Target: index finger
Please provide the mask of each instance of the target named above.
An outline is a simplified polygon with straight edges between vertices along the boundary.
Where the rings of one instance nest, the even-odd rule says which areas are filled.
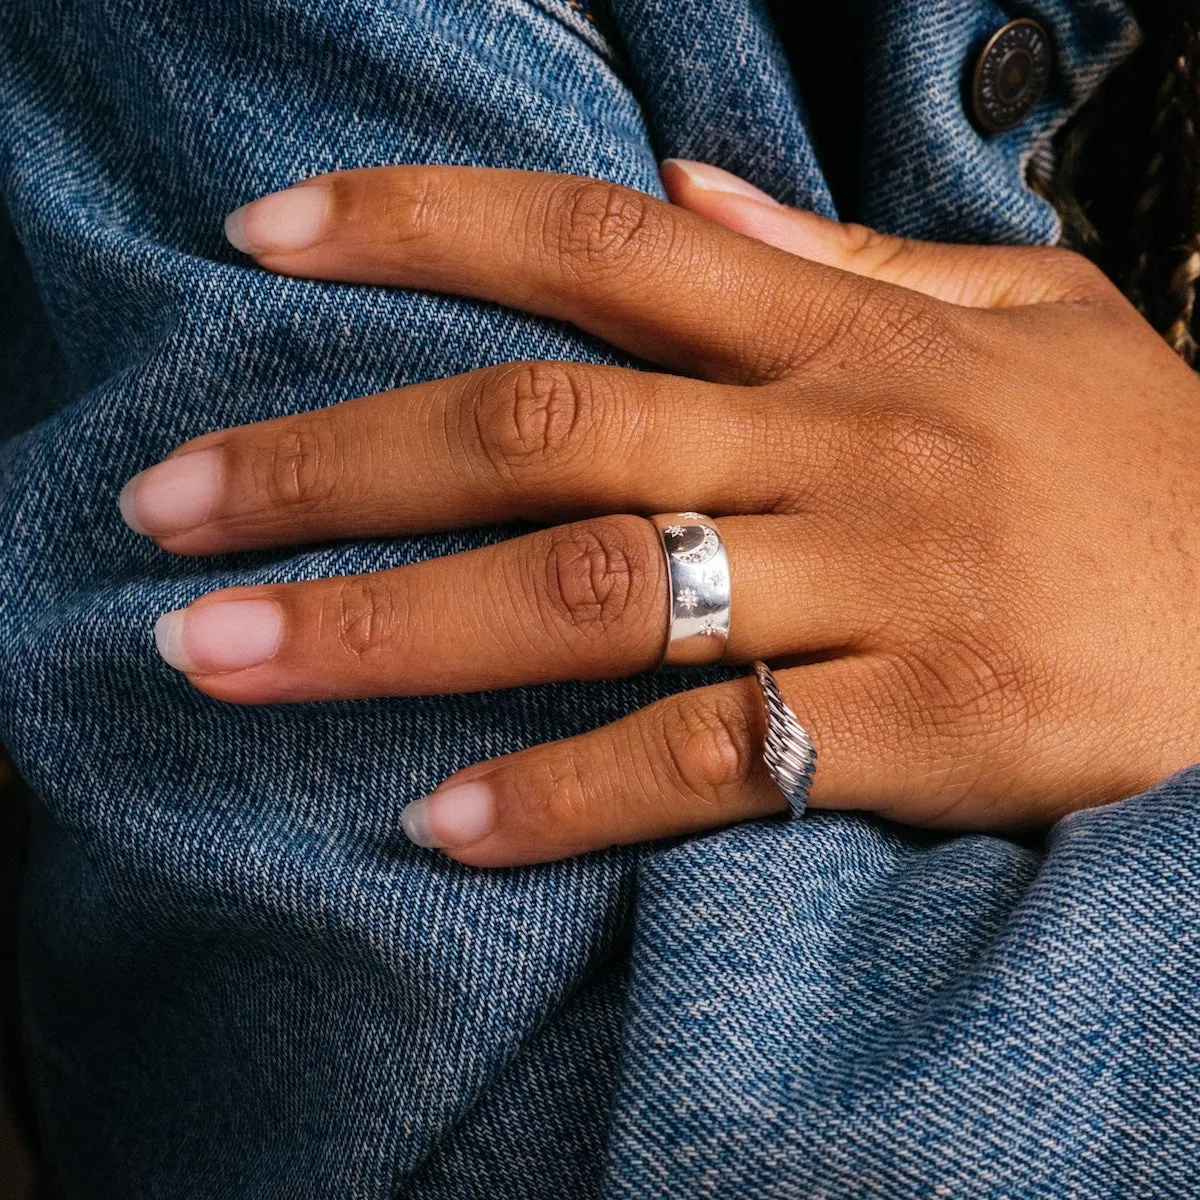
[[[264,266],[280,273],[349,282],[422,288],[493,301],[539,315],[563,319],[639,356],[706,379],[755,383],[779,378],[860,318],[868,298],[889,286],[800,259],[635,190],[597,180],[516,170],[433,166],[400,166],[352,170],[319,177],[256,201],[232,214],[226,225],[230,240]],[[912,293],[913,302],[933,303]]]

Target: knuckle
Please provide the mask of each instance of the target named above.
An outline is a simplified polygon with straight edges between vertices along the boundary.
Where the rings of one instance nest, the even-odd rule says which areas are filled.
[[[930,741],[941,744],[1006,738],[1012,731],[1029,730],[1048,704],[1043,674],[1033,669],[1025,654],[1009,653],[995,645],[982,645],[977,638],[951,635],[941,637],[922,654],[914,654],[910,661],[909,712],[918,711]]]
[[[893,369],[908,367],[943,370],[961,357],[961,330],[949,307],[903,289],[886,286],[872,291],[851,318],[850,331],[855,342],[871,347],[873,360],[881,367]]]
[[[528,362],[505,366],[487,374],[477,393],[473,407],[474,437],[483,455],[497,473],[507,479],[533,471],[542,476],[548,471],[557,472],[590,455],[594,445],[596,395],[585,370],[570,364],[543,362]]]
[[[545,241],[549,252],[559,257],[565,268],[574,274],[593,278],[598,275],[619,274],[628,270],[632,261],[646,258],[660,252],[668,226],[653,198],[628,188],[600,181],[588,180],[567,185],[549,206]]]
[[[1037,636],[1030,636],[1030,620],[1017,593],[1023,590],[997,585],[995,570],[976,570],[969,581],[962,581],[941,606],[933,626],[927,626],[893,662],[891,696],[905,715],[905,724],[919,731],[925,744],[942,753],[965,743],[976,752],[1027,738],[1052,708],[1061,701],[1062,686],[1059,672]]]
[[[332,599],[331,623],[336,630],[339,645],[356,661],[363,662],[393,648],[403,624],[404,615],[395,590],[378,576],[363,576],[343,580],[335,588]]]
[[[951,493],[957,494],[964,508],[968,497],[978,492],[978,481],[985,475],[995,450],[984,431],[952,414],[932,407],[921,409],[891,406],[882,411],[865,412],[852,431],[861,452],[865,452],[871,478],[877,480],[881,471],[893,490],[898,487],[902,494],[918,502],[921,512]]]
[[[637,518],[608,518],[569,525],[550,531],[545,561],[543,584],[539,591],[553,619],[551,624],[587,638],[611,640],[624,627],[640,626],[654,578],[649,542],[641,527],[646,523]]]
[[[286,509],[308,507],[328,501],[337,488],[341,472],[340,450],[337,436],[328,420],[307,417],[293,419],[283,431],[259,450],[254,459],[255,489],[270,507]]]
[[[700,698],[696,694],[664,703],[661,737],[672,775],[689,793],[711,804],[717,804],[728,790],[745,784],[756,765],[756,728],[737,697],[718,693]]]
[[[918,371],[926,375],[944,373],[965,359],[970,345],[963,322],[951,307],[904,288],[848,274],[820,289],[807,289],[781,308],[781,343],[787,344],[791,370],[803,367],[807,372],[835,379],[866,365],[893,372]]]

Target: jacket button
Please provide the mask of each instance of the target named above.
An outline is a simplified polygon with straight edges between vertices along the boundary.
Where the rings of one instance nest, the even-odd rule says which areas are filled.
[[[972,103],[976,123],[986,132],[1001,132],[1014,128],[1030,115],[1044,97],[1050,73],[1051,47],[1045,30],[1034,20],[1019,19],[1007,23],[993,34],[979,54],[972,81]]]

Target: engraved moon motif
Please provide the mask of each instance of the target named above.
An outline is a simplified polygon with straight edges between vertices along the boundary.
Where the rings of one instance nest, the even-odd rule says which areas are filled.
[[[682,536],[672,539],[673,543],[670,548],[670,556],[680,562],[693,565],[706,562],[716,554],[720,545],[719,539],[715,530],[707,526],[693,525],[686,528]]]

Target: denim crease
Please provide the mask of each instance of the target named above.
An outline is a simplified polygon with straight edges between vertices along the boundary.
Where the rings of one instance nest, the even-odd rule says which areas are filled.
[[[1137,41],[1135,24],[1115,0],[1022,4],[1051,33],[1056,65],[1046,101],[1019,130],[984,139],[963,111],[962,70],[974,46],[1018,10],[984,0],[866,3],[864,27],[824,11],[820,28],[854,34],[863,93],[854,188],[835,201],[810,132],[822,107],[842,102],[830,80],[798,78],[760,0],[10,0],[0,8],[0,384],[0,734],[37,799],[20,934],[31,1070],[56,1193],[69,1197],[221,1200],[727,1197],[1195,1197],[1200,1191],[1197,767],[1121,804],[1068,817],[1035,846],[999,837],[930,835],[852,813],[749,823],[697,837],[520,869],[479,872],[407,843],[398,813],[457,767],[608,722],[677,689],[730,677],[721,669],[461,696],[240,708],[205,698],[154,654],[153,620],[216,587],[382,570],[511,537],[509,527],[201,559],[173,558],[124,528],[114,502],[124,481],[193,436],[511,359],[631,360],[563,325],[456,297],[283,278],[257,269],[222,239],[222,217],[240,204],[324,170],[400,162],[466,163],[581,173],[661,195],[656,163],[670,154],[719,163],[786,201],[915,237],[1040,244],[1059,236],[1054,211],[1024,184],[1024,166]]]

